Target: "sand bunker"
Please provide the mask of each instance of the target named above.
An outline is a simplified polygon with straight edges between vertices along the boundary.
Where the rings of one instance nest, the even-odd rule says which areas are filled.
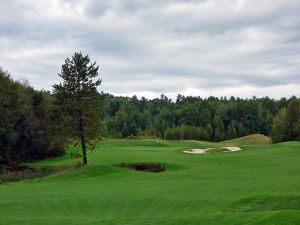
[[[222,148],[230,151],[231,151],[231,152],[243,150],[241,148],[237,147],[224,147]]]
[[[212,149],[213,148],[207,148],[205,149],[197,149],[185,150],[184,153],[197,154],[209,154],[205,151]]]
[[[186,153],[191,154],[207,154],[219,152],[233,152],[242,150],[241,148],[237,147],[222,147],[220,148],[214,148],[198,149],[185,150],[182,152]]]
[[[116,164],[116,166],[126,168],[135,170],[139,171],[148,172],[163,172],[167,169],[166,168],[165,164],[159,163],[119,163],[121,164]]]

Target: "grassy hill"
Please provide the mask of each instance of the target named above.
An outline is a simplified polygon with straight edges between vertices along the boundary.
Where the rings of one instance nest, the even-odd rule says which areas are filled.
[[[260,134],[254,134],[250,135],[234,139],[225,141],[221,143],[239,145],[264,145],[271,144],[272,142],[270,137]]]
[[[192,148],[219,147],[230,142],[214,143],[191,141],[122,140],[104,140],[98,144],[96,150],[88,153],[89,166],[77,169],[72,169],[40,179],[23,182],[0,185],[0,225],[7,225],[70,225],[159,225],[163,224],[168,225],[239,225],[243,224],[264,225],[293,225],[300,224],[300,182],[299,178],[300,164],[300,142],[289,142],[273,145],[268,145],[258,148],[252,145],[245,145],[242,151],[237,152],[206,155],[198,155],[184,154],[182,150]],[[113,166],[124,162],[151,162],[162,163],[166,165],[166,172],[154,173],[137,171]],[[63,157],[34,163],[34,167],[48,166],[75,165],[77,160],[71,159],[68,155]],[[230,143],[245,144],[245,138],[249,144],[249,137],[245,137]],[[250,140],[256,139],[252,136]]]

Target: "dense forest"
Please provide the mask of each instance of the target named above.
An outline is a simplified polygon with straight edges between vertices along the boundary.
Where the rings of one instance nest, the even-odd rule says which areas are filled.
[[[290,140],[300,140],[300,100],[294,96],[289,99],[283,98],[279,100],[271,99],[267,97],[263,98],[259,98],[243,99],[232,97],[228,99],[225,97],[218,98],[214,97],[204,98],[178,95],[175,102],[163,95],[158,98],[150,100],[143,98],[139,99],[135,96],[130,98],[126,97],[116,97],[105,93],[105,102],[103,105],[103,118],[101,124],[100,135],[106,137],[126,137],[133,136],[156,137],[173,140],[194,140],[221,141],[256,133],[272,136],[273,142],[278,142]]]
[[[159,98],[149,100],[143,97],[140,99],[135,96],[131,97],[118,97],[105,93],[99,93],[101,101],[101,107],[97,109],[99,117],[95,122],[98,130],[96,136],[113,138],[140,137],[155,137],[172,140],[194,140],[221,141],[255,133],[259,133],[271,136],[274,143],[290,140],[300,140],[300,99],[294,96],[288,99],[284,98],[277,100],[268,97],[260,98],[242,99],[233,97],[229,98],[223,97],[219,98],[213,97],[204,98],[178,95],[175,101],[162,94]],[[37,160],[64,154],[64,140],[57,131],[62,118],[57,118],[55,104],[55,97],[51,92],[34,90],[26,81],[14,81],[6,71],[0,68],[0,165],[13,161],[17,162]]]
[[[29,161],[51,157],[60,155],[64,153],[63,144],[56,135],[53,131],[54,123],[52,111],[52,104],[53,100],[50,92],[41,91],[37,91],[30,87],[28,81],[24,80],[20,81],[12,81],[8,72],[4,71],[0,67],[0,151],[0,165],[12,161],[18,162],[23,161]]]

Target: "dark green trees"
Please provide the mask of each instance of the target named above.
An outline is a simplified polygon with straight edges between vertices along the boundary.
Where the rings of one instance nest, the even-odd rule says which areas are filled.
[[[17,85],[10,79],[9,75],[0,68],[0,118],[1,116],[0,123],[0,166],[7,162],[10,157],[11,152],[13,148],[16,138],[16,130],[13,128],[18,118],[15,112],[18,108],[18,102]]]
[[[291,140],[300,140],[300,100],[298,99],[294,96],[295,97],[292,97],[288,105],[287,110],[287,115],[288,133],[288,139]]]
[[[214,119],[213,123],[215,132],[215,138],[214,140],[218,142],[219,141],[225,140],[224,139],[224,125],[220,117],[218,116],[217,115]]]
[[[26,81],[15,81],[10,78],[9,74],[0,68],[0,166],[9,163],[15,163],[34,160],[43,159],[51,156],[63,154],[63,151],[54,154],[54,149],[51,143],[53,136],[49,133],[50,128],[53,124],[49,116],[49,110],[51,107],[51,97],[50,93],[43,91],[37,91],[30,87]]]
[[[287,132],[283,139],[273,140],[276,142],[283,140],[299,140],[299,116],[300,100],[295,97],[289,99],[283,98],[279,100],[271,99],[267,97],[261,98],[242,99],[233,97],[229,98],[218,98],[214,97],[204,98],[179,95],[176,101],[172,101],[165,96],[150,100],[143,98],[141,99],[125,97],[115,97],[111,95],[107,95],[107,100],[104,112],[104,117],[107,122],[107,134],[111,137],[127,137],[132,135],[158,137],[168,139],[174,139],[178,140],[191,139],[215,141],[220,141],[239,137],[251,134],[258,133],[275,137],[283,126],[287,126]],[[281,123],[282,115],[276,118],[273,125],[273,119],[283,107],[287,109],[286,122]],[[125,108],[134,108],[131,113]]]
[[[99,95],[97,88],[101,83],[101,79],[97,79],[99,66],[96,66],[96,62],[92,63],[88,55],[84,56],[80,53],[75,53],[72,59],[67,58],[62,66],[62,70],[59,76],[63,79],[62,83],[56,84],[53,87],[53,93],[55,97],[55,103],[57,107],[56,109],[59,117],[58,124],[60,124],[59,131],[61,132],[62,138],[68,138],[72,137],[79,138],[82,146],[82,156],[83,164],[87,165],[86,150],[86,143],[88,139],[96,134],[98,116],[96,115],[98,111],[97,106],[99,102]]]
[[[287,107],[284,107],[280,109],[280,110],[274,118],[272,128],[271,134],[272,140],[275,143],[290,140],[300,140],[300,100],[293,96],[289,101]]]
[[[287,111],[285,107],[283,108],[282,108],[274,118],[271,132],[272,142],[275,143],[276,143],[288,140],[288,128]]]

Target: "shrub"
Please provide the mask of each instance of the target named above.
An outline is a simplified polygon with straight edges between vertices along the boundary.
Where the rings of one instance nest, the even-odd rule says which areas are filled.
[[[28,167],[29,166],[24,165],[20,165],[14,164],[15,165],[10,165],[6,167],[4,171],[0,175],[0,183],[15,182],[21,181],[24,180],[28,180],[32,179],[41,178],[49,175],[62,170],[64,168],[45,167],[37,169]]]
[[[119,163],[121,164],[117,164],[117,166],[125,168],[132,169],[140,171],[149,172],[161,172],[165,171],[166,168],[164,164],[156,163]]]
[[[66,154],[65,149],[63,144],[54,144],[52,148],[50,150],[48,154],[48,157],[57,157],[62,156]]]

